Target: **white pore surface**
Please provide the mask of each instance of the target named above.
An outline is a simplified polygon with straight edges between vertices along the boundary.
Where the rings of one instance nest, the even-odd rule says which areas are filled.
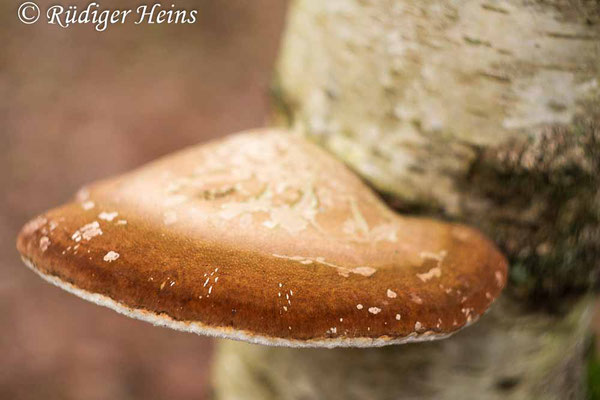
[[[376,338],[361,337],[353,338],[341,338],[302,340],[287,339],[257,335],[245,330],[238,330],[228,327],[218,327],[208,326],[196,321],[178,321],[165,314],[157,314],[147,310],[131,308],[108,297],[100,294],[88,292],[60,279],[55,276],[45,274],[38,270],[30,259],[22,257],[24,263],[44,280],[58,287],[83,299],[111,309],[126,316],[148,322],[156,326],[160,326],[182,331],[220,338],[230,339],[252,343],[272,346],[295,347],[333,348],[338,347],[379,347],[388,345],[437,340],[447,338],[453,334],[439,334],[429,333],[421,334],[413,333],[405,337],[397,338],[384,337]]]

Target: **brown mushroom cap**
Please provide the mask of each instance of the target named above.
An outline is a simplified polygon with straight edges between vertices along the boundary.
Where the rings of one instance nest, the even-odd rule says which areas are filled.
[[[500,293],[507,280],[507,263],[492,243],[480,233],[468,227],[422,218],[401,217],[390,210],[364,183],[339,162],[315,145],[282,131],[266,130],[243,133],[179,152],[117,178],[96,183],[80,191],[75,200],[27,223],[18,237],[18,248],[28,266],[48,281],[76,295],[132,317],[184,331],[274,345],[327,347],[344,346],[375,346],[443,338],[476,320]]]

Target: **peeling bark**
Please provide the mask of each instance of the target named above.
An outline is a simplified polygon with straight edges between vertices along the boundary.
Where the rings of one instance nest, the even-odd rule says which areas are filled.
[[[218,343],[215,362],[215,398],[222,400],[259,399],[263,400],[356,399],[399,400],[403,399],[436,400],[560,400],[583,399],[585,388],[581,383],[585,374],[583,363],[586,346],[585,333],[588,328],[591,312],[591,299],[581,300],[568,315],[560,317],[543,313],[527,312],[515,301],[504,299],[476,324],[447,339],[441,341],[368,349],[307,349],[275,348],[223,340]]]
[[[589,287],[594,278],[600,256],[600,176],[600,3],[596,1],[557,0],[552,2],[513,0],[501,1],[400,1],[298,0],[293,2],[278,67],[275,95],[280,121],[291,125],[294,130],[317,141],[339,156],[402,210],[440,215],[477,225],[497,240],[519,268],[516,280],[525,291],[553,295]]]
[[[399,210],[449,218],[478,226],[499,243],[511,259],[512,292],[475,325],[449,339],[440,342],[375,349],[300,350],[259,347],[231,342],[219,343],[215,373],[217,399],[311,399],[582,399],[584,395],[584,354],[589,325],[589,299],[581,298],[574,307],[568,295],[580,296],[594,284],[600,263],[600,2],[596,0],[462,0],[453,2],[434,0],[294,0],[291,6],[273,90],[274,120],[321,144],[349,165]],[[525,309],[524,296],[546,310]]]

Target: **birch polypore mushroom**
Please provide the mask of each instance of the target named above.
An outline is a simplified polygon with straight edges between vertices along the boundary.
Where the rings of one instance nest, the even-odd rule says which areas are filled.
[[[119,177],[96,183],[80,191],[74,201],[48,212],[25,225],[18,239],[18,248],[26,264],[46,280],[82,298],[113,309],[128,316],[179,330],[270,345],[303,347],[374,346],[444,338],[478,319],[496,298],[506,283],[507,267],[505,259],[490,241],[471,228],[424,218],[410,218],[395,214],[358,178],[342,164],[315,145],[281,131],[267,130],[244,133],[177,153]]]

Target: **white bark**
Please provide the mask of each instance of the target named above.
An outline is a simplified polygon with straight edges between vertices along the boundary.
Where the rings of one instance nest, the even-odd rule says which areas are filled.
[[[279,65],[279,82],[285,101],[290,104],[293,128],[317,138],[383,191],[389,191],[405,200],[438,204],[451,214],[461,210],[461,190],[455,182],[467,173],[477,155],[475,149],[479,146],[500,146],[514,139],[525,140],[540,135],[548,124],[571,124],[586,100],[598,95],[600,59],[600,32],[597,26],[589,25],[584,17],[600,8],[597,2],[558,1],[551,3],[518,0],[496,1],[469,0],[463,1],[398,1],[303,0],[293,3]]]
[[[278,67],[275,102],[283,119],[298,132],[318,141],[346,162],[401,209],[439,214],[477,225],[497,241],[521,269],[518,274],[527,290],[533,288],[552,294],[589,286],[590,274],[597,269],[600,252],[600,162],[600,4],[595,0],[557,0],[550,2],[535,0],[471,0],[451,1],[429,0],[330,0],[298,0],[292,3]]]
[[[551,315],[543,311],[533,312],[514,296],[508,296],[478,323],[446,341],[368,350],[300,350],[265,348],[230,342],[219,344],[215,374],[218,399],[260,398],[265,399],[582,399],[584,391],[583,357],[589,322],[586,299],[571,309],[564,293],[588,289],[597,273],[600,256],[600,5],[597,0],[327,0],[294,0],[291,5],[278,66],[274,97],[277,121],[318,142],[345,161],[399,209],[454,218],[480,227],[500,244],[512,261],[513,293],[542,294],[547,302],[572,311]]]
[[[498,304],[476,324],[443,341],[366,349],[307,349],[275,348],[230,341],[219,341],[215,361],[215,397],[220,400],[237,400],[252,399],[271,400],[354,399],[401,400],[405,399],[434,400],[566,400],[583,399],[585,388],[581,383],[584,374],[583,361],[586,347],[585,334],[589,324],[591,309],[589,299],[582,300],[566,317],[550,316],[544,313],[523,312],[518,303],[504,300]]]

